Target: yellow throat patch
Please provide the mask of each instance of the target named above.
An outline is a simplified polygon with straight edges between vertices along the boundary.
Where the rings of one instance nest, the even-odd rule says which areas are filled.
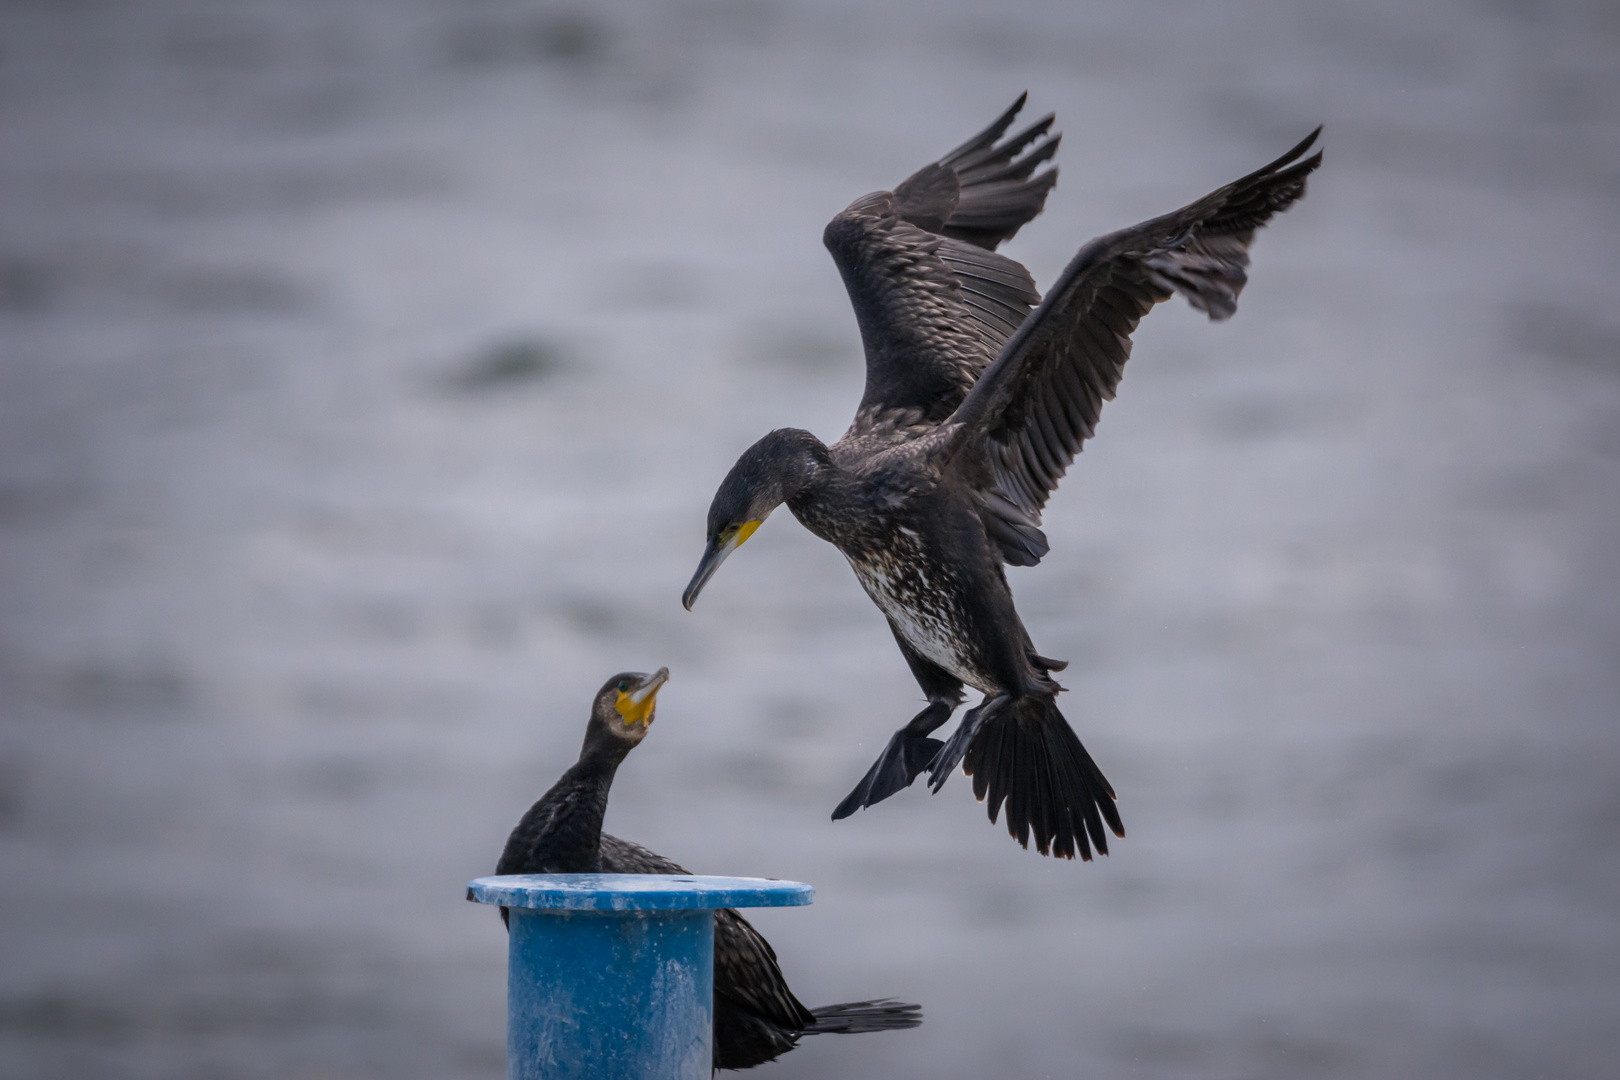
[[[632,694],[628,692],[619,692],[616,703],[617,710],[624,718],[626,723],[632,725],[639,722],[644,726],[650,726],[656,702],[657,692],[655,691],[646,696],[641,702],[637,703],[632,700]]]

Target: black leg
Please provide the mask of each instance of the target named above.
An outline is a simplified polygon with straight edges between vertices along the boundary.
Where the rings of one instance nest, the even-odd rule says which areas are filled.
[[[992,697],[988,696],[977,706],[966,714],[950,739],[944,745],[929,766],[931,792],[937,793],[963,758],[974,736],[982,725],[1004,708],[1013,699],[1010,694],[1002,693]]]
[[[948,720],[956,704],[955,700],[935,700],[893,736],[882,753],[862,780],[832,813],[833,820],[845,819],[859,809],[876,804],[910,785],[936,756],[944,744],[927,736]]]
[[[901,651],[930,704],[892,737],[885,749],[862,780],[832,813],[833,821],[845,818],[862,808],[873,805],[909,786],[937,757],[944,744],[928,736],[945,723],[962,699],[962,682],[952,674],[920,655],[909,645],[891,620],[890,628]]]

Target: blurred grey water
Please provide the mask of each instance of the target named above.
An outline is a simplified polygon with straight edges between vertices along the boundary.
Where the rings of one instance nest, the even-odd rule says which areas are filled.
[[[762,1077],[1598,1077],[1620,1058],[1620,314],[1620,15],[1607,3],[797,4],[719,0],[550,6],[494,0],[283,0],[239,3],[36,1],[0,10],[0,1068],[15,1077],[497,1077],[502,1065],[504,934],[460,889],[492,866],[508,826],[574,756],[590,692],[620,668],[673,668],[654,735],[621,771],[608,826],[702,872],[798,877],[819,886],[815,907],[758,916],[808,1003],[890,994],[924,1002],[929,1022],[915,1033],[809,1042]],[[818,235],[830,214],[953,146],[1025,87],[1067,134],[1049,210],[1010,247],[1047,284],[1086,238],[1171,208],[1261,163],[1325,120],[1329,157],[1307,200],[1261,237],[1242,311],[1216,328],[1176,303],[1145,322],[1120,396],[1048,511],[1052,555],[1013,582],[1038,647],[1071,660],[1064,708],[1119,790],[1130,837],[1095,865],[1056,863],[1019,850],[954,780],[935,798],[917,789],[836,826],[826,816],[917,700],[906,666],[840,557],[781,515],[723,569],[690,616],[678,607],[712,489],[742,446],[777,424],[840,433],[862,383],[854,321]]]

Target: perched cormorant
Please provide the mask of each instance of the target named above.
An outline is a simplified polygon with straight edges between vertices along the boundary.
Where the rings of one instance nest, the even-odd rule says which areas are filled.
[[[636,844],[600,831],[616,768],[646,735],[654,718],[656,694],[669,677],[667,668],[652,674],[622,673],[606,681],[594,700],[579,760],[531,807],[511,833],[496,869],[497,874],[579,873],[690,874],[679,865]],[[744,1069],[770,1061],[792,1049],[803,1034],[857,1033],[915,1027],[921,1023],[920,1007],[888,1000],[874,1000],[807,1009],[788,988],[771,946],[736,910],[720,908],[715,914],[713,1067],[717,1069]]]
[[[1116,390],[1137,323],[1154,305],[1178,293],[1217,322],[1234,313],[1255,231],[1301,197],[1322,153],[1305,158],[1320,128],[1279,159],[1175,212],[1094,240],[1080,249],[1043,301],[1025,267],[993,250],[1041,212],[1058,171],[1036,172],[1058,149],[1052,115],[998,143],[1025,101],[1024,96],[984,131],[890,191],[867,195],[833,218],[823,234],[853,304],[866,355],[866,387],[851,427],[831,448],[805,430],[776,429],[747,450],[720,485],[707,516],[707,548],[682,600],[688,609],[718,567],[782,502],[813,533],[837,546],[885,617],[929,704],[892,739],[866,776],[832,814],[838,820],[908,787],[925,768],[936,793],[960,762],[994,822],[1004,801],[1009,832],[1026,848],[1032,833],[1039,852],[1068,858],[1108,852],[1104,824],[1123,837],[1113,790],[1056,707],[1053,673],[1066,665],[1037,654],[1015,608],[1002,565],[1033,566],[1049,551],[1040,512]],[[966,684],[985,694],[946,743],[928,736],[951,718]]]

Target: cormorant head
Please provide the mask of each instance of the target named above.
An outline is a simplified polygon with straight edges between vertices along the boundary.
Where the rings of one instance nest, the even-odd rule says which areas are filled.
[[[586,748],[603,732],[611,737],[610,745],[620,746],[626,753],[645,737],[654,718],[657,692],[669,678],[668,668],[661,668],[655,673],[624,672],[614,676],[604,684],[596,697],[586,736]]]
[[[718,488],[708,513],[706,548],[698,568],[682,596],[684,607],[690,611],[698,595],[723,561],[755,532],[773,510],[798,492],[828,459],[826,447],[813,434],[797,429],[778,429],[765,436],[744,452]]]

